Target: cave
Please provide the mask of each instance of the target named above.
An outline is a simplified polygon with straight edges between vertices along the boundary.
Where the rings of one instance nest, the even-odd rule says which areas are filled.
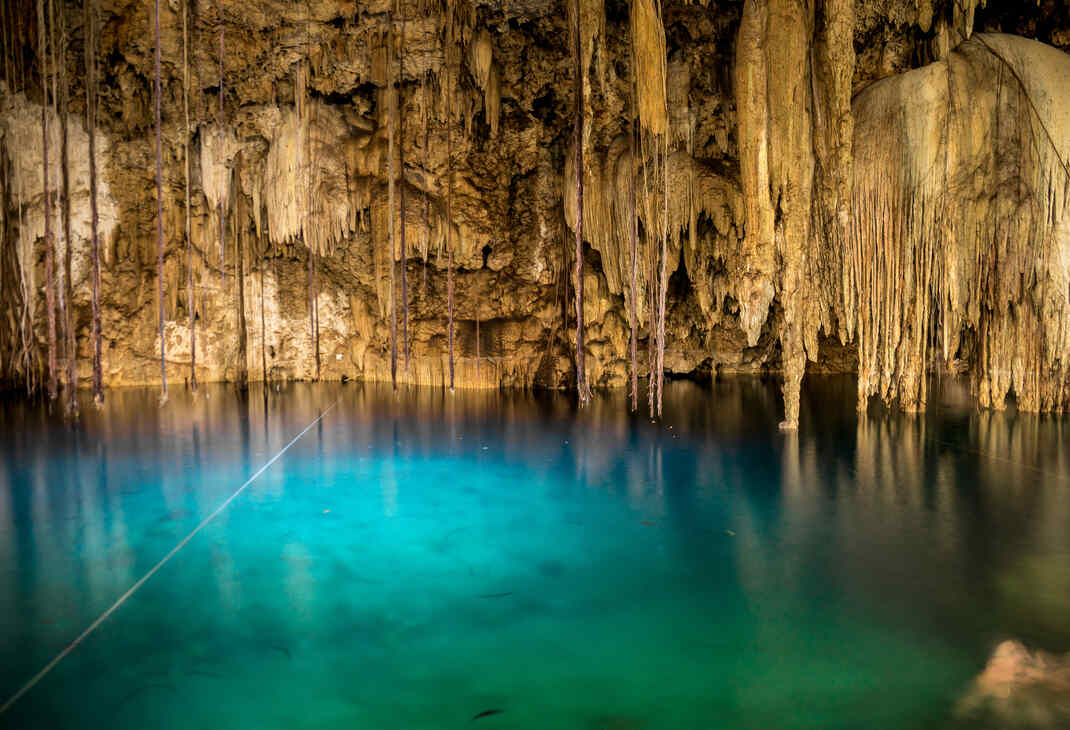
[[[0,27],[0,728],[207,726],[614,728],[1070,728],[1070,6],[1059,0],[166,0],[4,0]]]

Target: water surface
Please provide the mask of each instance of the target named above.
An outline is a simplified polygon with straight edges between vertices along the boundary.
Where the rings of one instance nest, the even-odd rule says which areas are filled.
[[[101,412],[84,403],[81,423],[72,429],[37,404],[0,401],[0,702],[9,697],[310,423],[316,423],[0,720],[0,728],[486,728],[599,730],[958,727],[953,707],[998,641],[1012,636],[1052,651],[1070,650],[1070,449],[1065,418],[975,412],[954,385],[944,388],[925,417],[855,412],[853,380],[808,379],[798,435],[777,432],[780,406],[776,385],[748,379],[667,385],[664,421],[628,416],[622,394],[600,394],[590,408],[578,412],[567,396],[383,388],[357,385],[293,385],[240,399],[229,387],[207,387],[195,398],[177,388],[162,410],[151,390],[115,390]]]

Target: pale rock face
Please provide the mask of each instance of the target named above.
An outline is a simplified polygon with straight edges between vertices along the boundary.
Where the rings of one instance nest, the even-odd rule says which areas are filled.
[[[246,274],[244,290],[248,323],[247,366],[251,379],[258,380],[263,377],[262,361],[266,366],[269,379],[311,379],[315,377],[315,352],[306,308],[287,306],[274,272],[267,267],[263,280],[263,323],[260,312],[261,294],[259,273]],[[317,299],[320,321],[321,376],[336,379],[345,374],[353,375],[355,362],[349,357],[348,344],[360,334],[354,331],[350,302],[337,291],[321,292]],[[195,330],[197,341],[198,381],[209,381],[221,369],[224,379],[237,379],[239,353],[234,335],[238,327],[236,309],[229,307],[206,324],[199,323]],[[187,319],[168,319],[165,324],[164,335],[169,366],[176,380],[187,377],[190,358],[190,333]],[[201,288],[200,295],[216,299],[227,298],[219,294],[218,279]],[[236,285],[228,283],[230,299],[234,297]],[[156,340],[155,357],[159,358],[159,340]]]
[[[1070,157],[1070,63],[1062,50],[990,32],[978,4],[930,0],[749,0],[744,3],[664,3],[635,2],[627,10],[582,0],[580,45],[584,71],[584,257],[588,379],[597,387],[628,382],[631,294],[631,198],[635,189],[638,224],[635,269],[639,372],[646,373],[656,275],[651,266],[664,231],[668,265],[665,368],[674,373],[780,371],[784,376],[785,427],[798,425],[798,387],[806,369],[858,369],[860,406],[873,395],[911,410],[926,407],[926,377],[946,369],[967,373],[980,404],[1000,408],[1013,390],[1020,407],[1044,412],[1070,406],[1070,229],[1066,162]],[[218,120],[218,5],[192,4],[189,129],[183,113],[181,3],[162,3],[164,303],[168,379],[176,383],[190,376],[190,272],[196,313],[197,378],[235,379],[238,368],[237,251],[243,251],[249,377],[280,378],[314,378],[316,360],[309,315],[310,254],[314,259],[321,376],[448,384],[447,242],[454,256],[454,380],[459,387],[569,387],[573,374],[573,81],[568,7],[541,0],[439,6],[318,0],[310,4],[225,1],[221,12],[226,32],[223,124]],[[98,136],[105,384],[152,384],[159,380],[156,284],[151,2],[102,3],[103,78]],[[0,289],[0,380],[21,377],[14,351],[44,347],[40,100],[33,71],[25,89],[0,94],[5,230],[0,259],[21,285]],[[84,126],[84,77],[72,75],[71,148],[74,296],[80,377],[90,373],[87,138]],[[1054,43],[1070,25],[1060,11],[1025,3],[1017,19],[1022,28],[1043,26]],[[185,143],[192,159],[190,237],[185,237]],[[390,128],[395,128],[395,208],[388,207]],[[662,140],[662,151],[629,142],[633,116],[644,140]],[[50,112],[50,157],[58,168],[58,121]],[[397,318],[397,364],[391,365],[390,321]],[[221,251],[219,207],[227,218]]]
[[[27,289],[37,291],[43,284],[43,265],[38,272],[34,254],[44,236],[44,216],[41,105],[30,101],[22,94],[6,97],[6,113],[0,116],[0,129],[10,161],[11,174],[8,205],[11,217],[18,221],[17,249],[20,267],[27,277]],[[89,176],[88,137],[82,116],[71,114],[68,120],[69,178],[71,205],[72,281],[76,302],[87,303],[90,297],[91,249],[91,225],[89,203]],[[48,109],[48,129],[50,144],[50,168],[48,185],[53,202],[51,228],[57,262],[62,262],[65,251],[60,197],[61,179],[60,154],[61,133],[58,115]],[[98,240],[102,251],[107,252],[109,240],[118,223],[118,211],[107,180],[100,176],[98,180]],[[98,134],[96,146],[98,176],[111,152],[107,138]]]

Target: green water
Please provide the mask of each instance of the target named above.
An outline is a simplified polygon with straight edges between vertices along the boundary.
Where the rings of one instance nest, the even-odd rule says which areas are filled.
[[[663,423],[628,417],[622,394],[599,394],[591,408],[577,412],[567,396],[382,389],[357,385],[296,385],[242,399],[225,387],[207,387],[196,400],[178,388],[162,410],[152,390],[114,390],[102,412],[85,403],[79,427],[66,427],[40,405],[0,401],[0,702],[5,701],[320,414],[321,418],[0,719],[0,728],[483,728],[607,730],[739,728],[958,728],[954,705],[998,641],[1011,636],[1053,651],[1070,649],[1070,424],[1064,419],[975,412],[954,388],[944,388],[926,417],[854,412],[853,381],[810,379],[798,435],[780,434],[777,386],[753,380],[668,384]]]

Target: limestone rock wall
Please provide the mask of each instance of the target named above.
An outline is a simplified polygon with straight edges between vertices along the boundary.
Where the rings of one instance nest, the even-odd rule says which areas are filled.
[[[784,375],[785,426],[798,422],[798,385],[807,370],[858,370],[860,403],[873,394],[911,409],[925,407],[925,377],[935,372],[970,372],[980,403],[1001,408],[1010,391],[1030,410],[1061,410],[1070,398],[1070,290],[1066,216],[1067,58],[1059,49],[987,32],[1016,31],[1064,48],[1070,44],[1070,17],[1058,5],[932,0],[747,0],[722,3],[583,1],[585,302],[588,380],[595,386],[621,386],[628,380],[631,186],[639,186],[638,260],[650,261],[666,226],[668,271],[665,369],[675,374],[775,370]],[[165,330],[168,378],[174,383],[190,377],[190,310],[194,310],[198,380],[234,379],[239,369],[238,312],[243,305],[248,331],[246,362],[251,379],[316,377],[315,309],[321,378],[391,379],[390,321],[397,321],[398,381],[436,385],[448,383],[447,268],[453,252],[455,380],[460,387],[569,387],[572,371],[573,79],[568,4],[551,0],[456,2],[174,2],[161,3]],[[98,142],[102,245],[103,368],[106,385],[158,383],[151,1],[99,0],[101,79]],[[43,101],[33,1],[17,0],[22,8],[0,79],[0,210],[0,380],[39,383],[46,338],[40,112]],[[75,331],[80,382],[91,373],[82,4],[58,3],[73,30],[69,49]],[[640,373],[646,373],[653,275],[637,267]],[[632,152],[633,119],[664,136],[663,168],[641,144]],[[191,158],[189,250],[185,234],[185,145]],[[182,13],[188,9],[190,65],[183,68]],[[238,301],[238,251],[243,257],[245,302]],[[184,71],[189,75],[189,129],[183,113]],[[222,117],[218,56],[223,29]],[[58,149],[58,124],[52,123],[50,149]]]

